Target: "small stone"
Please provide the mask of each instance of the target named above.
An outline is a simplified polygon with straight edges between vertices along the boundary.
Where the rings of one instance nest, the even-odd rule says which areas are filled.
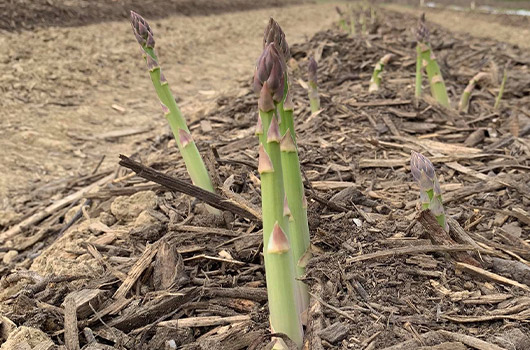
[[[21,326],[16,329],[10,333],[5,343],[2,344],[1,349],[3,350],[26,349],[33,349],[39,346],[39,348],[49,348],[44,345],[49,344],[51,348],[53,345],[53,343],[49,337],[42,331],[38,329],[30,327],[25,326]]]
[[[117,221],[115,217],[111,214],[107,212],[102,212],[99,217],[100,222],[110,227],[111,226]]]
[[[19,253],[15,250],[10,250],[4,255],[2,260],[4,264],[8,265],[8,264],[12,263],[14,259],[15,259],[18,254]]]
[[[345,323],[337,322],[322,330],[319,334],[322,339],[327,341],[332,344],[334,344],[346,338],[348,334],[348,328],[343,324]]]
[[[129,221],[135,220],[139,215],[143,211],[149,209],[154,209],[157,204],[157,199],[156,194],[152,191],[143,191],[135,194],[131,196],[120,196],[115,199],[111,205],[111,212],[118,220]]]
[[[152,215],[151,215],[149,211],[145,210],[144,209],[137,217],[134,223],[134,227],[141,227],[156,224],[160,221]]]

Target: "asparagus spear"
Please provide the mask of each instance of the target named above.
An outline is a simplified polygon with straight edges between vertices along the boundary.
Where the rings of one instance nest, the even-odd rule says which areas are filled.
[[[379,90],[381,82],[381,76],[380,76],[383,71],[385,64],[386,66],[393,56],[392,54],[386,54],[386,55],[382,57],[376,65],[371,79],[370,82],[369,88],[369,92],[374,92],[378,90]]]
[[[488,80],[492,80],[491,74],[486,72],[479,72],[471,79],[468,84],[464,90],[459,103],[458,107],[459,111],[467,113],[469,109],[469,102],[472,92],[477,84],[482,81]]]
[[[431,161],[421,154],[413,151],[411,153],[411,171],[415,181],[417,182],[420,188],[420,199],[423,210],[429,209],[433,214],[442,228],[449,232],[449,227],[446,219],[442,201],[441,189],[435,173],[434,167]]]
[[[204,163],[187,127],[186,122],[171,92],[167,81],[162,73],[155,50],[155,42],[152,30],[146,20],[141,16],[131,10],[131,21],[133,32],[144,53],[144,58],[146,61],[150,76],[164,112],[176,140],[177,145],[184,160],[188,172],[193,183],[198,186],[211,192],[215,192],[210,178]],[[208,207],[209,211],[215,214],[220,214],[220,211],[212,207]]]
[[[505,67],[501,84],[498,95],[497,95],[494,106],[494,109],[497,110],[499,109],[501,100],[503,95],[507,78],[507,67]]]
[[[289,237],[288,219],[284,214],[284,187],[280,145],[281,139],[278,122],[278,117],[274,114],[276,105],[283,100],[285,74],[286,70],[285,61],[274,42],[269,42],[258,61],[254,77],[254,90],[260,94],[258,102],[259,116],[257,131],[260,140],[258,169],[261,179],[264,254],[271,328],[276,332],[283,332],[301,348],[303,336],[300,315],[300,297],[295,278],[294,258]]]
[[[320,100],[318,92],[317,79],[317,69],[318,67],[316,62],[312,56],[309,60],[308,69],[308,82],[309,88],[308,92],[309,96],[311,112],[314,113],[320,110]]]
[[[283,179],[285,186],[286,199],[288,204],[287,212],[291,213],[289,224],[289,237],[291,241],[294,262],[297,278],[305,274],[305,265],[299,261],[304,256],[308,256],[309,242],[309,231],[307,219],[307,208],[304,195],[304,190],[300,168],[300,164],[295,142],[295,134],[293,114],[293,105],[288,80],[287,66],[284,72],[284,94],[285,98],[280,100],[276,107],[280,120],[280,131],[283,136],[281,144],[281,159],[283,171]],[[280,60],[285,60],[289,50],[285,36],[280,26],[271,18],[265,31],[264,44],[274,44],[276,48],[283,48],[278,50],[281,54]],[[315,60],[314,74],[310,74],[310,84],[312,91],[312,108],[319,107],[319,103],[316,82],[316,64]],[[298,285],[300,294],[301,310],[306,310],[309,304],[309,295],[307,291],[307,287],[302,281]]]
[[[450,103],[445,84],[438,64],[435,56],[428,42],[429,32],[425,24],[425,15],[422,13],[419,23],[417,34],[417,52],[419,56],[417,59],[416,93],[416,95],[421,92],[421,78],[418,77],[418,71],[419,69],[418,64],[424,67],[427,73],[427,76],[431,90],[431,94],[442,106],[449,107]]]

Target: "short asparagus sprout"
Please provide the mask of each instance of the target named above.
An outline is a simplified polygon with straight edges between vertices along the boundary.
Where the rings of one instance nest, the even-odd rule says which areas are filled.
[[[431,161],[421,154],[413,151],[411,153],[411,172],[420,189],[420,199],[423,211],[429,209],[433,214],[442,228],[447,232],[449,232],[449,227],[446,219],[442,201],[442,196],[440,186],[436,176],[434,167]]]
[[[177,104],[172,94],[167,81],[161,70],[155,50],[155,42],[153,33],[149,25],[145,19],[135,12],[131,11],[131,21],[133,32],[144,53],[144,57],[153,84],[161,104],[163,112],[167,119],[173,133],[191,179],[194,184],[202,188],[211,192],[215,192],[210,178],[204,163],[198,150],[192,138],[189,130]],[[208,207],[209,211],[215,214],[220,214],[220,211],[212,207]]]
[[[492,74],[487,72],[479,72],[472,78],[471,78],[463,92],[458,107],[459,111],[462,112],[467,113],[469,109],[469,103],[471,95],[476,85],[481,82],[489,81],[493,80]]]
[[[501,100],[503,95],[507,78],[507,66],[504,70],[503,77],[500,87],[499,92],[496,98],[494,106],[494,109],[497,110],[499,109]]]
[[[393,58],[393,54],[386,54],[386,55],[382,57],[376,65],[371,79],[370,82],[369,88],[369,92],[374,92],[379,90],[381,82],[381,73],[383,72],[384,66],[388,64],[391,59]]]
[[[344,18],[344,14],[341,9],[337,6],[335,8],[339,16],[338,25],[339,28],[347,32],[348,32],[348,28],[346,23],[346,19]]]
[[[308,83],[309,87],[308,91],[310,103],[311,112],[314,113],[320,110],[320,100],[318,92],[317,79],[317,71],[318,67],[317,63],[313,57],[310,57],[308,65]]]
[[[284,213],[284,204],[285,196],[280,143],[281,139],[278,117],[275,112],[278,105],[284,101],[284,91],[286,87],[286,79],[285,48],[288,48],[281,28],[269,22],[264,38],[264,49],[258,61],[254,76],[253,86],[255,91],[259,96],[258,104],[259,116],[256,133],[260,138],[258,170],[261,178],[264,256],[271,327],[275,332],[284,333],[301,348],[303,335],[300,313],[301,309],[300,291],[295,278],[296,276],[292,242],[289,231],[289,219]]]
[[[429,32],[425,24],[425,15],[422,13],[417,30],[417,52],[416,75],[416,88],[415,95],[418,99],[421,95],[421,69],[425,67],[432,95],[441,106],[450,107],[450,102],[442,75],[434,54],[429,43]]]

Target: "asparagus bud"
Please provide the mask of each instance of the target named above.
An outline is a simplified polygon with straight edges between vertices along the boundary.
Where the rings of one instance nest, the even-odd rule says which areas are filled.
[[[273,101],[277,103],[282,101],[284,96],[284,88],[286,67],[285,62],[274,43],[269,43],[265,48],[258,60],[254,76],[253,86],[256,94],[260,94],[260,99],[265,87],[269,90],[268,92],[272,97]],[[263,109],[262,109],[264,111],[268,111]]]
[[[255,131],[255,135],[259,135],[258,136],[263,134],[263,127],[261,118],[258,114],[258,118]]]
[[[191,136],[190,133],[189,133],[182,129],[179,129],[179,141],[182,147],[184,148],[193,141]]]
[[[267,247],[267,254],[282,254],[288,252],[290,248],[290,245],[287,237],[277,222],[276,222],[273,229],[272,233],[271,233]]]
[[[418,42],[422,42],[424,43],[429,42],[429,38],[430,34],[428,29],[425,23],[425,12],[421,14],[420,18],[416,32],[416,38]]]
[[[290,57],[290,49],[286,40],[285,35],[279,24],[271,17],[266,28],[265,27],[263,42],[263,49],[265,49],[270,43],[274,43],[279,52],[283,55],[284,60],[287,61]]]
[[[422,205],[422,209],[429,209],[437,219],[440,225],[448,232],[449,230],[442,202],[441,189],[435,173],[434,167],[431,161],[420,153],[412,151],[411,154],[411,171],[415,181],[417,182],[420,188],[420,200]]]
[[[149,25],[145,19],[141,16],[133,11],[130,12],[131,18],[131,23],[135,37],[140,45],[145,48],[149,48],[154,49],[155,43],[153,33]]]
[[[260,174],[266,173],[270,173],[274,172],[274,168],[271,160],[265,149],[262,144],[260,144],[259,149],[258,170]]]
[[[273,117],[270,124],[267,134],[267,143],[275,142],[278,143],[281,141],[281,137],[279,127],[278,121],[276,117]]]

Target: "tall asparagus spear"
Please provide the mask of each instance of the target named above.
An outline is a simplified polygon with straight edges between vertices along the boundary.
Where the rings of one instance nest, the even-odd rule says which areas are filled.
[[[381,82],[381,74],[383,71],[385,65],[387,65],[393,56],[392,54],[387,54],[381,58],[376,65],[371,79],[370,82],[369,88],[369,92],[374,92],[378,90],[379,90]]]
[[[411,153],[411,171],[415,181],[417,182],[420,188],[420,199],[423,210],[429,209],[436,218],[439,224],[449,233],[449,227],[446,219],[442,201],[441,189],[435,173],[434,167],[431,161],[421,154],[413,151]]]
[[[259,117],[257,131],[260,140],[258,169],[261,179],[264,253],[271,328],[276,332],[283,332],[301,348],[303,336],[300,315],[300,296],[295,277],[295,273],[292,242],[289,238],[289,230],[288,219],[284,212],[284,186],[280,145],[281,137],[278,122],[278,116],[274,114],[276,105],[284,99],[284,85],[286,67],[284,59],[275,43],[268,43],[258,61],[254,77],[254,90],[259,93],[258,107],[259,111]]]
[[[425,24],[425,14],[421,14],[417,32],[417,53],[419,56],[417,60],[416,93],[416,98],[420,92],[421,94],[421,77],[418,77],[418,70],[421,69],[418,65],[423,66],[426,70],[432,96],[442,105],[446,107],[450,107],[450,101],[447,93],[445,84],[437,61],[428,41],[429,37],[429,32]]]
[[[320,100],[318,92],[317,79],[317,71],[318,67],[316,62],[313,57],[310,57],[308,65],[308,82],[309,88],[308,92],[309,96],[311,112],[314,113],[320,110]]]
[[[297,277],[302,277],[305,273],[304,257],[308,258],[310,254],[309,249],[309,229],[307,219],[307,208],[297,149],[293,115],[293,106],[289,84],[289,78],[286,66],[285,65],[284,86],[285,98],[278,103],[276,108],[280,118],[280,131],[283,136],[280,146],[287,207],[285,211],[290,213],[289,228],[289,236],[291,243],[295,268]],[[264,43],[273,43],[286,62],[289,49],[284,33],[278,23],[271,19],[265,31]],[[301,310],[305,311],[309,304],[309,296],[307,287],[301,280],[298,284],[300,294]],[[316,70],[314,76],[310,77],[310,87],[312,82],[313,96],[312,108],[320,107],[316,89]]]
[[[162,73],[155,50],[155,42],[152,30],[146,20],[141,16],[131,10],[131,21],[133,32],[144,53],[144,55],[152,82],[158,96],[164,113],[168,121],[175,138],[178,147],[183,158],[188,172],[193,183],[202,188],[211,192],[215,192],[210,178],[204,163],[187,127],[186,122],[172,94],[167,81]],[[218,210],[208,206],[209,211],[215,214],[221,214]]]

